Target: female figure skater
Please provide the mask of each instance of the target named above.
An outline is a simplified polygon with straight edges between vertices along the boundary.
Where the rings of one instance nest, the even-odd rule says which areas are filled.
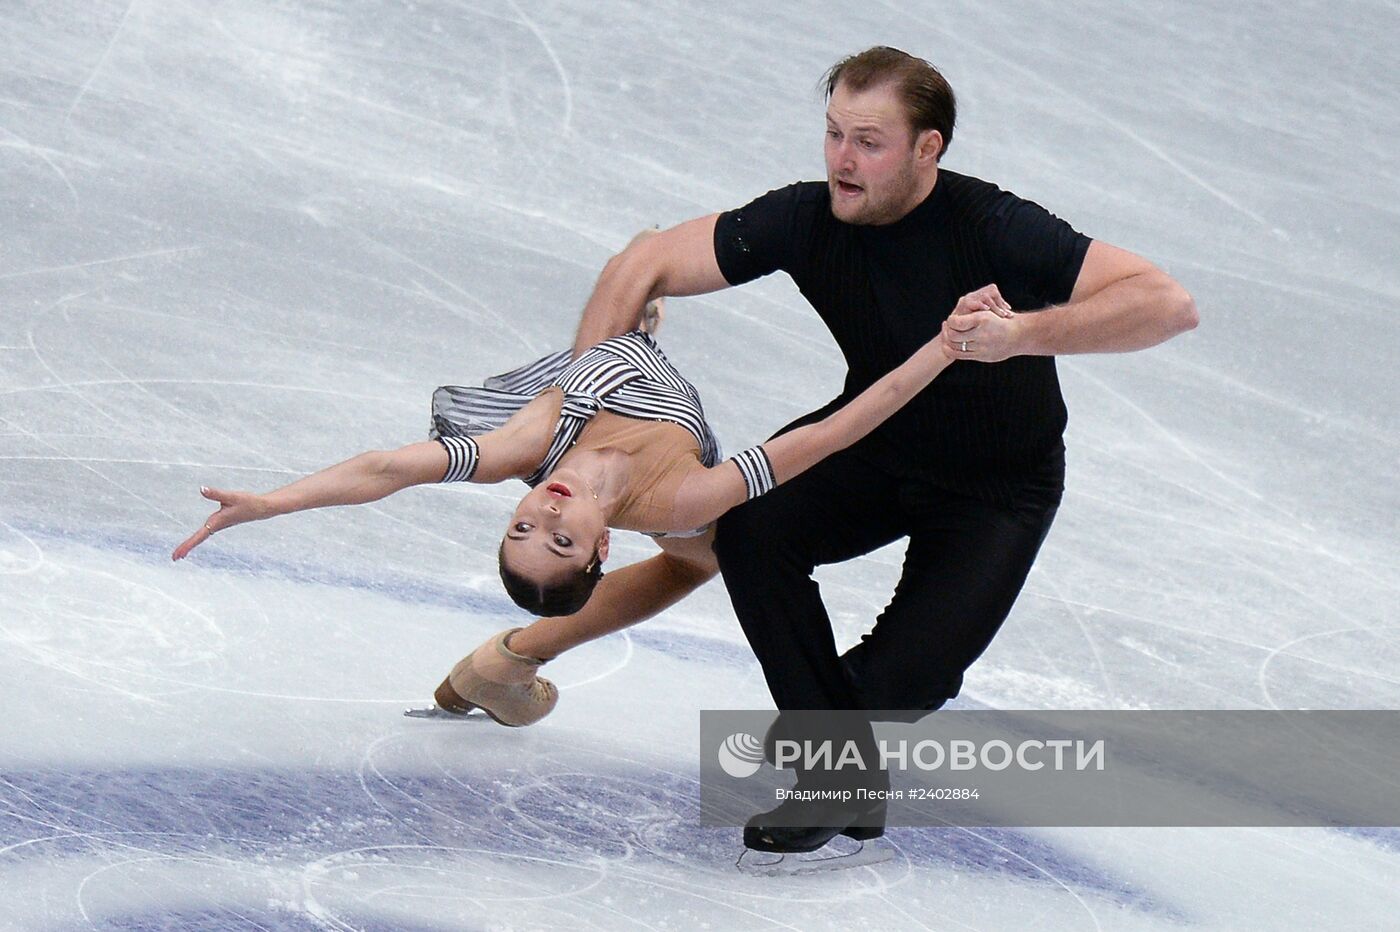
[[[865,436],[930,383],[950,363],[938,336],[857,397],[821,421],[805,425],[722,461],[695,388],[673,368],[651,336],[660,320],[659,302],[645,308],[638,329],[601,342],[570,362],[568,350],[489,380],[483,388],[444,387],[435,392],[432,439],[390,451],[370,451],[265,494],[200,488],[220,508],[171,555],[179,561],[216,532],[235,525],[311,508],[375,501],[413,485],[453,481],[493,483],[517,477],[533,487],[520,501],[506,527],[499,553],[502,581],[517,604],[542,617],[531,625],[498,633],[457,664],[434,695],[440,708],[462,714],[479,707],[502,725],[529,725],[551,712],[558,690],[536,668],[565,650],[644,620],[672,605],[716,574],[712,522],[727,510],[784,482]],[[663,552],[602,578],[611,526],[654,535]]]

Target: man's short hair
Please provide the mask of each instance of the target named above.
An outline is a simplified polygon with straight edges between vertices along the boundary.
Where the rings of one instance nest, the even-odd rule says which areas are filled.
[[[586,604],[603,573],[597,547],[587,566],[558,583],[544,587],[508,567],[502,542],[498,555],[499,573],[506,590],[516,605],[539,617],[550,617],[574,614]]]
[[[951,142],[956,118],[956,102],[952,88],[940,72],[928,62],[891,47],[877,46],[847,57],[833,65],[824,76],[826,100],[830,99],[839,84],[852,91],[859,92],[887,84],[893,84],[903,105],[915,138],[925,130],[937,130],[942,136],[942,148],[938,154],[940,160]]]

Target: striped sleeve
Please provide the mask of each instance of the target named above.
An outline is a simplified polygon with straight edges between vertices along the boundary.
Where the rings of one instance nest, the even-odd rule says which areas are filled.
[[[477,468],[479,460],[479,446],[473,438],[464,436],[437,437],[439,443],[445,448],[449,459],[449,465],[441,482],[453,482],[470,481]]]
[[[734,455],[730,459],[739,469],[746,487],[746,497],[750,500],[771,491],[777,484],[772,464],[761,445],[749,448]]]

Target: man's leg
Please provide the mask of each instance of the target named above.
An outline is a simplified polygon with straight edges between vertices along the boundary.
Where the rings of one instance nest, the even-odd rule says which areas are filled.
[[[889,543],[902,535],[901,518],[894,506],[893,488],[856,455],[843,450],[769,493],[734,509],[719,520],[715,551],[736,615],[764,673],[778,709],[851,709],[854,701],[839,662],[830,622],[812,573],[815,566],[848,560]]]
[[[869,633],[841,658],[852,689],[862,709],[932,710],[958,694],[965,670],[982,654],[1012,609],[1055,514],[1055,505],[1006,509],[947,494],[930,503],[910,504],[917,520],[911,531],[901,579],[893,598]],[[923,500],[927,492],[921,490],[912,497]]]
[[[762,497],[738,507],[720,519],[715,549],[733,606],[780,710],[858,710],[837,654],[831,624],[812,573],[814,566],[848,560],[896,540],[904,533],[891,482],[850,451],[842,451]],[[798,786],[807,789],[850,793],[851,803],[790,801],[750,819],[743,832],[746,847],[772,851],[813,851],[841,832],[863,840],[883,834],[884,807],[860,800],[857,790],[886,788],[885,773],[830,770],[797,770]],[[811,742],[813,747],[827,741],[838,751],[853,742],[865,762],[878,759],[869,723],[825,715],[784,715],[775,722],[768,738]]]

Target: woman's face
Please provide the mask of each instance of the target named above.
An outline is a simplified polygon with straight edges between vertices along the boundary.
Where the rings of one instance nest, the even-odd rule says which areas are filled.
[[[540,484],[523,497],[511,518],[502,543],[503,551],[512,570],[526,576],[541,585],[550,585],[582,571],[591,561],[596,547],[600,560],[607,558],[608,535],[602,511],[581,481],[569,481],[567,475]]]

